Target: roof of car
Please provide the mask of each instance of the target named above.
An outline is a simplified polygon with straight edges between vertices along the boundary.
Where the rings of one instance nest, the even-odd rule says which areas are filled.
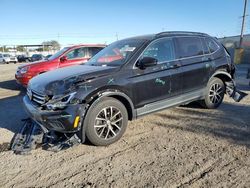
[[[164,37],[167,36],[209,36],[208,34],[197,32],[181,31],[169,31],[165,32],[162,32],[155,34],[144,35],[132,37],[127,39],[135,39],[152,40],[158,38]]]
[[[75,45],[68,45],[67,47],[73,48],[74,47],[105,47],[108,45],[104,44],[79,44]]]

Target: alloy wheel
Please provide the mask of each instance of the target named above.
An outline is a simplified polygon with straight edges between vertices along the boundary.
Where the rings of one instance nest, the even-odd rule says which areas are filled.
[[[216,83],[214,84],[210,87],[209,96],[209,100],[214,104],[216,104],[220,102],[223,96],[223,88],[219,85],[221,84]]]
[[[111,139],[117,136],[121,130],[123,118],[121,111],[115,107],[109,106],[111,107],[106,107],[101,110],[96,117],[95,120],[94,128],[96,133],[99,138],[107,140],[107,139]]]

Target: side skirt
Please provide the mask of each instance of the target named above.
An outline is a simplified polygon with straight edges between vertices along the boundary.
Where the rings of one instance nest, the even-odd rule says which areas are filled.
[[[158,111],[175,106],[182,105],[180,104],[185,104],[198,100],[204,99],[206,89],[204,88],[199,90],[198,90],[183,94],[179,96],[166,99],[152,103],[146,105],[140,108],[136,109],[136,111],[137,117],[141,116]]]

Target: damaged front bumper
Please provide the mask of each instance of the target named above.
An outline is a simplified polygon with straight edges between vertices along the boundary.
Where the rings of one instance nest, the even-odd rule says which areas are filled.
[[[26,94],[23,99],[23,103],[26,111],[30,117],[32,119],[36,122],[41,126],[43,130],[51,131],[56,131],[64,133],[70,133],[80,131],[78,130],[82,127],[80,126],[82,119],[81,121],[82,114],[83,116],[84,105],[79,104],[69,105],[64,109],[62,110],[41,110],[39,107],[32,103],[32,102]]]
[[[229,82],[225,82],[226,88],[226,94],[236,102],[240,102],[244,97],[248,95],[248,94],[244,92],[239,90],[236,86],[236,84],[234,80],[233,79]]]

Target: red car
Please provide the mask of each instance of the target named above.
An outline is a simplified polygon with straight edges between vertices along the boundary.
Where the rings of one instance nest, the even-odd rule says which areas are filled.
[[[50,57],[46,60],[39,61],[21,66],[17,69],[15,76],[17,82],[25,87],[27,86],[30,79],[39,74],[52,70],[68,66],[75,65],[87,62],[89,59],[101,50],[107,46],[103,44],[99,44],[97,45],[80,45],[68,47],[66,47],[59,51],[57,53]]]

